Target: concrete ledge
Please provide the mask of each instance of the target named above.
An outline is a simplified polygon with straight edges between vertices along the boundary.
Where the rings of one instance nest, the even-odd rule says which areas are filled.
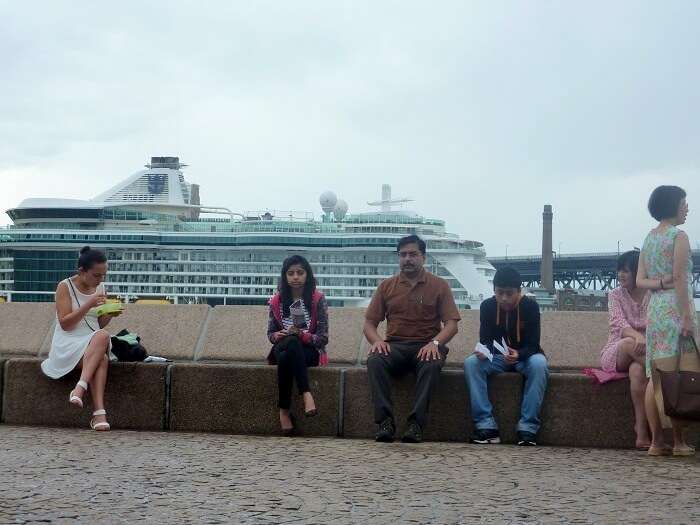
[[[0,422],[3,421],[3,401],[2,403],[3,397],[3,391],[4,369],[5,361],[2,359],[0,359]]]
[[[120,363],[111,365],[105,400],[113,428],[214,432],[279,435],[275,367],[236,364],[179,363],[172,365]],[[538,439],[542,445],[612,448],[630,448],[634,445],[633,413],[628,381],[619,381],[600,386],[580,374],[551,373],[542,413],[543,425]],[[50,380],[41,373],[39,359],[16,358],[4,361],[4,374],[0,378],[0,391],[3,401],[0,421],[10,424],[87,427],[91,410],[89,399],[86,408],[81,411],[67,404],[67,395],[79,377],[77,371],[57,380]],[[293,408],[301,436],[342,436],[352,438],[372,438],[375,431],[367,370],[359,368],[314,368],[310,370],[311,385],[320,414],[312,419],[304,419],[299,396],[295,395]],[[424,438],[431,440],[466,441],[472,429],[465,381],[461,370],[444,370],[434,397]],[[492,378],[489,389],[504,443],[513,443],[521,404],[522,377],[518,374],[503,374]],[[413,375],[395,380],[393,396],[399,435],[403,430],[413,399]],[[697,428],[690,431],[691,439],[697,439]]]
[[[539,438],[542,445],[552,445],[605,448],[629,448],[634,446],[635,439],[633,406],[631,400],[628,380],[620,380],[601,385],[595,383],[588,377],[581,374],[570,374],[552,373],[549,378],[548,389],[544,402],[541,418],[543,423]]]
[[[559,311],[557,312],[543,312],[541,319],[541,344],[548,359],[550,369],[575,369],[587,367],[600,367],[600,352],[608,339],[609,331],[608,312],[575,312]]]
[[[201,354],[195,357],[199,360],[213,360],[236,361],[264,363],[271,345],[266,336],[268,310],[267,306],[216,306],[212,311],[204,341]]]
[[[17,359],[6,360],[4,368],[4,380],[2,421],[8,424],[58,426],[74,426],[88,428],[92,406],[89,394],[85,396],[86,405],[83,410],[68,404],[68,394],[79,378],[79,373],[75,371],[57,380],[50,379],[41,372],[39,359]],[[110,364],[105,399],[109,422],[115,428],[143,430],[161,430],[165,428],[166,391],[166,366],[159,364],[127,363]]]
[[[280,434],[279,427],[276,370],[273,366],[247,366],[223,364],[203,364],[176,364],[171,367],[170,384],[170,430],[182,431],[222,432],[244,434]],[[338,432],[339,415],[339,393],[341,389],[341,373],[340,369],[314,368],[309,370],[310,384],[319,412],[315,418],[304,418],[302,404],[295,387],[292,410],[296,416],[298,433],[309,436],[336,436]]]
[[[463,374],[455,370],[443,370],[440,382],[431,404],[429,422],[424,435],[425,439],[440,441],[466,441],[472,429],[467,390]],[[359,368],[345,371],[343,436],[354,438],[373,438],[376,428],[373,419],[372,403],[367,371]],[[502,374],[490,382],[489,389],[492,399],[500,400],[495,405],[495,415],[501,424],[503,440],[511,442],[515,439],[514,427],[516,422],[520,401],[521,379],[518,374]],[[406,418],[410,412],[413,401],[414,377],[410,374],[394,381],[393,395],[398,438],[406,427]]]
[[[53,303],[5,303],[0,305],[0,355],[8,356],[12,355],[23,356],[37,356],[42,345],[55,319],[55,308]]]
[[[467,357],[473,352],[479,337],[479,309],[475,310],[460,310],[460,314],[462,318],[459,324],[459,332],[448,345],[450,349],[446,362],[446,366],[462,368],[464,360]]]
[[[358,356],[363,338],[363,330],[365,308],[361,308],[342,307],[340,308],[329,308],[329,336],[328,355],[331,364],[356,364],[358,360]]]
[[[551,373],[542,413],[543,424],[538,439],[544,445],[614,448],[628,448],[634,446],[633,413],[627,380],[604,385],[595,385],[588,377],[573,374]],[[425,433],[425,439],[445,441],[465,441],[472,430],[466,385],[462,372],[454,370],[443,370],[441,381],[431,405],[429,423]],[[343,428],[345,437],[371,438],[375,431],[367,372],[360,368],[345,371]],[[489,384],[489,393],[494,405],[494,415],[499,424],[502,439],[506,444],[515,442],[515,428],[519,417],[523,383],[520,374],[506,373],[492,378]],[[399,437],[413,401],[414,377],[409,375],[394,382],[393,396]]]
[[[196,356],[196,360],[213,361],[235,361],[265,364],[267,355],[271,346],[266,336],[268,313],[268,306],[216,306],[213,311],[207,329],[201,354]],[[362,337],[362,327],[364,320],[364,308],[329,308],[329,325],[330,341],[328,347],[328,354],[331,364],[356,364]]]
[[[125,328],[141,337],[142,343],[150,354],[176,359],[193,359],[196,346],[202,332],[205,320],[212,307],[205,305],[149,305],[129,304],[122,315],[112,321],[108,328],[113,335]]]

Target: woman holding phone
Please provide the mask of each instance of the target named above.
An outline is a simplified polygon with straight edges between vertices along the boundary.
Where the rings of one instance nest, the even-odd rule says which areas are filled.
[[[299,255],[293,255],[284,260],[277,292],[270,300],[267,334],[269,340],[273,345],[268,355],[268,364],[277,365],[279,398],[279,418],[283,434],[291,436],[294,432],[294,423],[290,411],[293,382],[296,381],[299,392],[303,398],[305,416],[310,417],[316,415],[317,411],[314,399],[310,391],[307,368],[320,365],[325,366],[328,361],[325,349],[328,342],[328,316],[327,303],[323,294],[316,289],[316,283],[311,266],[305,258]]]
[[[104,405],[104,392],[107,378],[108,364],[108,354],[111,348],[110,335],[104,328],[118,312],[97,317],[94,309],[106,303],[106,296],[103,282],[107,272],[107,260],[105,254],[86,245],[80,252],[77,275],[64,280],[58,284],[56,292],[56,305],[57,321],[48,358],[40,364],[44,374],[53,379],[58,379],[78,367],[81,371],[80,379],[69,395],[69,404],[83,409],[83,398],[89,387],[92,399],[94,411],[90,425],[93,430],[106,431],[110,429]]]

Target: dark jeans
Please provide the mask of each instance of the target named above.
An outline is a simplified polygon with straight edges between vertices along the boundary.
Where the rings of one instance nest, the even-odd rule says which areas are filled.
[[[408,420],[417,422],[423,429],[427,422],[430,399],[436,385],[448,351],[447,347],[441,346],[439,350],[442,358],[429,361],[420,361],[417,357],[418,352],[427,342],[390,342],[390,355],[379,353],[370,354],[367,361],[367,366],[373,401],[375,422],[379,424],[387,418],[394,420],[393,407],[391,397],[391,377],[397,377],[411,371],[416,375],[415,394],[413,410],[409,415]]]
[[[297,336],[288,336],[274,345],[272,350],[277,364],[279,399],[279,409],[289,409],[291,405],[291,400],[293,381],[296,380],[298,390],[300,394],[310,391],[309,387],[307,367],[319,365],[319,352],[314,347],[303,344]]]

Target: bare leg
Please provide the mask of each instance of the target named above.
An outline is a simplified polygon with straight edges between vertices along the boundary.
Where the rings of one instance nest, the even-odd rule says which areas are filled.
[[[635,342],[632,338],[625,338],[618,343],[617,361],[616,366],[618,372],[627,372],[632,363],[637,363],[643,366],[645,365],[645,354],[638,355],[634,350]]]
[[[689,447],[685,441],[684,432],[685,422],[674,418],[671,418],[673,438],[674,442],[674,449],[681,449]]]
[[[104,409],[104,394],[107,378],[109,360],[106,354],[103,354],[100,362],[93,376],[90,391],[93,402],[93,406],[94,410]],[[95,423],[106,422],[106,415],[101,415],[99,416],[95,416]]]
[[[290,415],[290,409],[279,409],[279,417],[282,430],[289,430],[293,428],[293,424]]]
[[[645,394],[645,405],[647,418],[652,434],[651,446],[656,447],[664,448],[665,444],[663,430],[658,412],[656,401],[654,395],[654,391],[652,382],[650,379],[647,383]]]
[[[99,330],[93,336],[83,356],[82,363],[82,369],[80,379],[90,385],[94,375],[109,347],[109,333],[103,330]],[[81,398],[86,391],[79,385],[74,388],[74,394]]]
[[[305,412],[308,412],[316,409],[315,403],[314,399],[312,395],[309,391],[303,393],[304,408]]]
[[[634,409],[635,418],[636,448],[649,447],[650,443],[649,429],[645,409],[645,392],[647,384],[647,380],[644,367],[635,361],[629,365],[630,391]]]

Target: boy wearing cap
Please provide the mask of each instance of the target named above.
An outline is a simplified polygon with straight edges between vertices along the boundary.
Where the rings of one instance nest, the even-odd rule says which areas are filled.
[[[494,296],[482,302],[480,309],[480,344],[489,350],[478,349],[464,361],[464,373],[470,395],[471,412],[475,429],[470,439],[471,443],[484,444],[501,443],[498,427],[492,413],[492,405],[488,396],[488,377],[505,372],[518,372],[525,376],[521,413],[517,428],[517,444],[525,446],[536,446],[536,436],[540,426],[539,413],[546,389],[548,374],[547,361],[540,346],[540,315],[537,301],[521,294],[521,276],[514,268],[505,267],[498,270],[494,276]],[[499,350],[498,346],[502,347],[505,353]],[[487,357],[490,351],[492,358]]]

